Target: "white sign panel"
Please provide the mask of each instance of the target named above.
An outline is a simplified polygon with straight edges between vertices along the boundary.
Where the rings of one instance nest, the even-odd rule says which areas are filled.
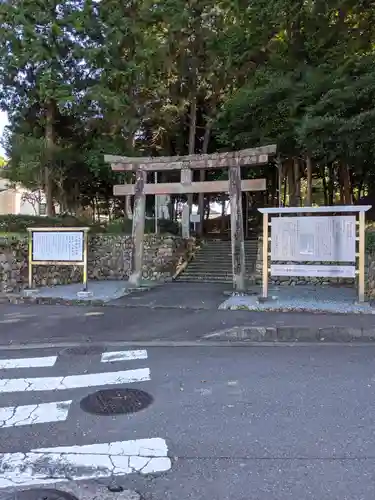
[[[32,261],[46,261],[79,262],[84,260],[84,231],[32,231]]]
[[[283,276],[306,277],[328,277],[351,278],[355,278],[355,266],[320,265],[287,265],[271,265],[271,276]]]
[[[322,261],[355,262],[356,238],[356,216],[298,216],[294,217],[271,217],[271,261]]]
[[[190,217],[190,221],[193,223],[199,223],[200,221],[200,214],[191,214]]]

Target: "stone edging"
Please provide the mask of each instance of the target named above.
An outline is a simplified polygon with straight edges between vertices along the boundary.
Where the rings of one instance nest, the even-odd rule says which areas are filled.
[[[93,298],[81,299],[66,299],[58,297],[43,297],[35,295],[27,296],[19,294],[14,294],[10,293],[8,294],[0,294],[0,304],[15,304],[13,305],[22,304],[49,305],[54,305],[95,306],[114,306],[113,302],[117,300],[116,298],[107,300]],[[147,291],[151,289],[151,287],[143,286],[141,287],[128,288],[125,293],[121,298],[131,294],[131,293]]]
[[[314,327],[292,326],[265,327],[253,326],[245,326],[243,327],[235,327],[205,335],[202,340],[207,340],[229,342],[247,341],[250,342],[300,342],[353,342],[357,341],[364,342],[371,342],[375,341],[375,328],[352,328],[340,326],[334,326],[319,328]]]

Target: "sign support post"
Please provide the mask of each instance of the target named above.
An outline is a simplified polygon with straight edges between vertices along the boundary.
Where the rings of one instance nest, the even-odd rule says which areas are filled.
[[[267,213],[263,213],[263,239],[262,256],[263,260],[262,273],[262,298],[266,299],[268,295],[268,243],[269,239],[268,234],[268,220],[269,218]]]
[[[32,264],[32,232],[28,230],[28,287],[30,290],[33,289],[33,283]]]
[[[359,250],[358,263],[359,267],[358,272],[358,298],[359,302],[364,302],[365,298],[365,212],[359,212]]]
[[[88,291],[88,230],[84,231],[84,238],[83,259],[84,261],[83,266],[83,291],[86,292]]]

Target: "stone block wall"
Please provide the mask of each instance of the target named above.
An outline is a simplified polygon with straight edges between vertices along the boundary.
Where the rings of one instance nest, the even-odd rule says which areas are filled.
[[[102,234],[89,236],[88,255],[88,280],[121,280],[129,277],[131,262],[131,236]],[[171,277],[180,263],[191,250],[194,245],[194,241],[168,235],[145,235],[144,250],[143,278],[151,280],[157,280]],[[28,247],[27,236],[18,238],[1,238],[0,243],[0,292],[17,292],[27,287],[28,275]],[[75,283],[82,281],[82,268],[70,266],[33,266],[34,285],[39,286]]]
[[[371,252],[367,254],[366,271],[366,295],[371,299],[375,299],[375,252]]]

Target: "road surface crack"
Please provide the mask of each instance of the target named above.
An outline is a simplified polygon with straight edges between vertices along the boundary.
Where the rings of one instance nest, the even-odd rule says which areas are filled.
[[[0,427],[2,427],[6,426],[6,422],[7,423],[14,418],[14,417],[16,413],[17,407],[13,407],[12,409],[12,413],[7,419],[3,420],[1,425]]]

